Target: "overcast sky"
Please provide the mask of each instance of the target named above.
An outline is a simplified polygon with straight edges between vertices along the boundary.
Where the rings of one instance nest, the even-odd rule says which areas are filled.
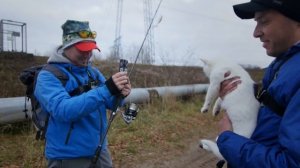
[[[236,17],[232,9],[232,5],[248,1],[249,0],[163,0],[155,21],[156,23],[162,16],[162,20],[154,29],[154,41],[156,51],[155,64],[184,65],[201,66],[202,64],[199,58],[227,58],[241,64],[249,64],[264,67],[268,65],[273,59],[267,56],[259,40],[254,38],[252,35],[255,24],[254,20],[241,20]],[[0,11],[0,19],[5,19],[27,23],[28,52],[43,55],[49,55],[54,48],[62,43],[62,34],[61,25],[68,19],[89,21],[91,29],[96,31],[98,35],[96,40],[102,51],[100,57],[105,58],[113,45],[115,34],[117,6],[117,0],[87,0],[83,1],[75,0],[1,0]],[[124,53],[131,53],[131,57],[136,57],[137,51],[133,49],[138,48],[141,44],[145,34],[144,21],[143,0],[123,0],[123,10],[121,32],[122,38],[121,43]],[[152,0],[153,10],[158,6],[160,0]],[[21,45],[17,43],[17,50]],[[123,57],[129,57],[127,54]]]

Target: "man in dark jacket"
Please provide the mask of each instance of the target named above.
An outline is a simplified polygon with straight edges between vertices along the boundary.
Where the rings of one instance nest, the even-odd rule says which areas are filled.
[[[218,138],[217,143],[221,153],[228,162],[228,167],[232,168],[293,168],[300,167],[300,74],[300,0],[251,0],[250,2],[232,6],[237,16],[243,19],[249,19],[253,18],[257,23],[253,35],[255,38],[259,38],[266,50],[266,54],[275,58],[266,70],[263,80],[263,91],[259,96],[262,105],[259,111],[256,128],[250,139],[243,137],[232,132],[230,121],[226,115],[220,123],[220,134]],[[230,80],[223,82],[220,93],[221,98],[228,93],[238,85]]]

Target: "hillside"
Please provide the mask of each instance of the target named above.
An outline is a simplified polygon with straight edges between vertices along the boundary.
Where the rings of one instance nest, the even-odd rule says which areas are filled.
[[[204,75],[201,67],[170,66],[164,66],[142,65],[137,64],[132,73],[130,77],[133,88],[142,87],[172,86],[177,85],[191,84],[208,83],[207,79]],[[23,96],[25,92],[25,88],[19,79],[19,75],[22,69],[32,66],[46,63],[48,57],[35,56],[31,54],[20,53],[0,52],[0,77],[2,80],[0,87],[2,88],[0,92],[0,97],[10,97]],[[118,63],[114,63],[106,61],[94,61],[93,64],[107,77],[111,76],[115,72],[118,70]],[[258,69],[252,69],[248,70],[255,81],[259,81],[262,75],[262,71]],[[129,63],[128,68],[131,69],[132,64]]]

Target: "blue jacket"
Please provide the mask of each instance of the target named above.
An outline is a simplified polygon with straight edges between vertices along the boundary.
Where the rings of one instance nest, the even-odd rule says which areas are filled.
[[[100,142],[100,138],[104,135],[105,130],[107,126],[107,120],[106,109],[112,109],[115,98],[111,94],[105,84],[105,78],[99,70],[93,71],[91,66],[83,67],[74,66],[68,59],[62,56],[62,50],[58,50],[54,55],[49,58],[48,63],[52,63],[68,75],[69,79],[64,87],[59,79],[52,74],[51,72],[43,70],[39,73],[34,94],[41,105],[41,107],[50,113],[50,117],[46,134],[46,144],[45,153],[47,159],[66,159],[82,157],[92,157],[95,153],[95,151]],[[98,78],[100,84],[95,88],[78,96],[71,97],[68,93],[78,87],[78,84],[73,75],[77,77],[82,84],[88,84],[88,73],[89,71],[94,79]],[[71,129],[70,137],[66,145],[65,143],[70,127]],[[102,148],[107,150],[107,138]],[[69,74],[68,68],[73,74]]]
[[[273,98],[282,106],[285,107],[285,112],[283,117],[278,115],[265,105],[260,107],[258,117],[257,126],[250,139],[240,136],[230,131],[226,131],[219,135],[217,143],[221,153],[228,162],[229,167],[236,168],[300,168],[300,45],[299,43],[282,55],[274,60],[266,70],[263,80],[263,85],[268,86],[268,91]],[[290,57],[287,61],[280,66],[281,62],[288,57]],[[276,77],[272,80],[272,76]]]

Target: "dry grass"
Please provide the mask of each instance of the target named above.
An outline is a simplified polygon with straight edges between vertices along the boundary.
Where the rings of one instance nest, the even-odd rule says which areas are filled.
[[[202,102],[202,97],[196,96],[186,101],[184,101],[170,97],[164,99],[142,107],[142,111],[139,115],[137,120],[131,125],[127,126],[122,122],[115,123],[110,134],[110,149],[111,149],[116,167],[133,167],[132,163],[136,164],[144,162],[145,160],[154,159],[158,157],[165,159],[172,157],[184,150],[189,144],[185,144],[186,140],[196,137],[203,137],[208,134],[216,132],[211,130],[214,128],[213,124],[215,120],[210,116],[204,115],[199,113],[200,102]]]
[[[159,159],[170,159],[183,151],[188,145],[189,140],[203,137],[212,136],[216,133],[215,124],[218,118],[214,118],[209,114],[201,114],[198,112],[203,100],[203,95],[195,95],[185,100],[171,97],[157,100],[148,104],[140,105],[140,111],[136,120],[129,125],[125,124],[119,115],[113,122],[108,136],[114,164],[116,168],[129,168],[139,164],[146,160]],[[24,168],[39,167],[44,167],[45,163],[43,156],[43,142],[38,142],[34,139],[35,133],[28,121],[17,124],[11,124],[0,126],[0,167],[20,167]],[[131,81],[134,87],[149,87],[171,85],[176,85],[202,83],[206,83],[207,79],[203,75],[201,68],[197,67],[180,67],[172,66],[166,67],[160,66],[138,65],[131,77]],[[0,87],[5,89],[0,89],[0,97],[5,97],[24,96],[25,88],[17,78],[22,69],[34,65],[45,63],[47,58],[16,54],[7,56],[7,53],[0,53],[0,77],[2,80]],[[95,62],[95,64],[104,74],[107,77],[117,70],[117,63]],[[251,75],[257,82],[261,77],[261,70],[252,70]]]
[[[0,149],[0,167],[43,167],[45,162],[43,158],[43,146],[44,142],[39,141],[35,141],[34,136],[35,135],[34,130],[31,126],[31,122],[27,121],[19,123],[6,125],[1,127],[0,142],[1,140]]]
[[[137,64],[135,68],[130,77],[133,88],[142,87],[151,87],[176,85],[189,84],[201,83],[205,83],[208,81],[204,76],[201,67],[191,67],[169,66],[161,66],[141,65]],[[0,97],[8,97],[25,96],[25,88],[23,84],[19,81],[19,75],[22,70],[31,66],[38,65],[46,63],[48,57],[41,57],[19,53],[12,54],[5,52],[0,52],[0,77],[2,82],[0,84],[0,88],[6,88],[0,90]],[[109,77],[114,73],[118,71],[118,63],[114,63],[105,61],[94,61],[93,64],[100,69],[104,76]],[[132,65],[129,62],[128,68],[131,69]]]
[[[113,122],[108,134],[109,142],[109,146],[113,159],[114,164],[116,168],[122,167],[125,168],[141,163],[146,160],[158,158],[158,156],[165,159],[174,157],[186,148],[189,144],[184,143],[191,139],[210,136],[212,132],[215,133],[214,124],[217,119],[212,118],[211,115],[200,114],[199,111],[203,97],[201,96],[194,96],[185,101],[171,97],[160,99],[150,104],[139,105],[140,110],[137,119],[129,125],[125,124],[119,114]],[[16,127],[13,126],[7,129],[0,134],[0,167],[13,166],[28,168],[33,167],[44,167],[45,163],[43,156],[43,142],[39,142],[34,139],[35,134],[30,124],[22,124]]]

